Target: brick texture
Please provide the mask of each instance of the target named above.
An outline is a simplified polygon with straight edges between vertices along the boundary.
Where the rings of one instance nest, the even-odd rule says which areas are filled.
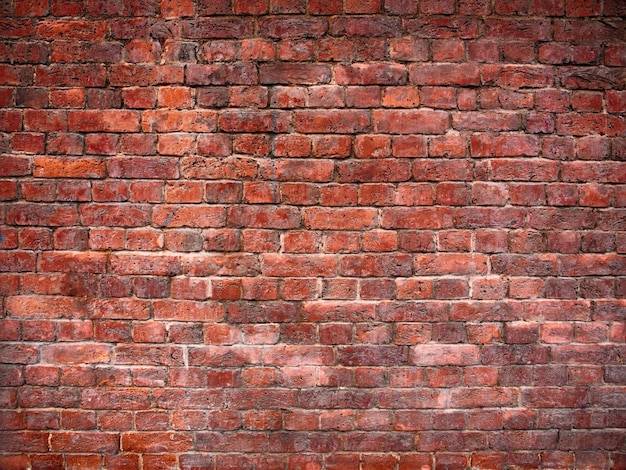
[[[626,6],[616,0],[0,0],[0,469],[278,469],[626,469]]]

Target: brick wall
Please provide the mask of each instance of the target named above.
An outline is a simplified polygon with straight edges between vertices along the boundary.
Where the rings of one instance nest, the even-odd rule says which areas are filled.
[[[626,468],[626,90],[625,3],[614,0],[7,0],[0,3],[0,295],[0,467],[4,469],[375,469]]]

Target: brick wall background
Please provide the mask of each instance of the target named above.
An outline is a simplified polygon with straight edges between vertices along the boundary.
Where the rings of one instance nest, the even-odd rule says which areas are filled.
[[[626,468],[626,180],[625,3],[614,0],[7,0],[0,3],[0,264],[0,467],[4,469],[375,469]]]

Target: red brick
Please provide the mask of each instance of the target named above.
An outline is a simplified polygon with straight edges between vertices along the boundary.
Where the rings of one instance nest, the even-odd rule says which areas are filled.
[[[376,86],[366,86],[362,87],[358,86],[356,87],[348,87],[346,90],[346,105],[350,107],[361,108],[367,108],[380,105],[380,87]]]
[[[134,39],[127,44],[125,48],[125,57],[128,62],[135,63],[144,63],[155,62],[160,59],[160,44],[147,40]]]
[[[367,254],[365,255],[345,255],[340,258],[339,267],[339,273],[345,276],[358,277],[377,277],[400,276],[407,276],[411,274],[410,258],[402,254],[392,255]]]
[[[350,17],[346,16],[340,18],[332,23],[331,34],[336,35],[375,37],[395,37],[401,28],[400,23],[400,18],[388,17]]]
[[[246,206],[236,206],[230,208],[228,212],[228,217],[229,225],[236,228],[246,227],[253,228],[274,228],[279,229],[298,228],[300,225],[300,212],[288,207],[266,206],[262,207]]]
[[[181,2],[169,0],[162,0],[160,3],[160,11],[164,18],[175,18],[187,16],[193,16],[194,12],[194,6],[192,1],[186,0]]]
[[[311,151],[311,139],[306,136],[281,135],[276,137],[275,146],[275,156],[298,157],[305,157],[310,155]]]
[[[248,39],[241,42],[241,55],[243,60],[258,60],[265,61],[274,59],[276,55],[276,51],[274,43],[270,41],[262,39]]]
[[[419,65],[415,64],[410,66],[409,71],[411,83],[418,85],[449,85],[451,84],[465,86],[479,84],[479,68],[474,64],[441,64]]]
[[[436,108],[448,109],[456,107],[456,89],[445,87],[423,87],[421,91],[421,97],[422,103],[426,106]]]
[[[436,186],[435,193],[436,191],[435,199],[437,203],[448,206],[461,205],[466,205],[469,203],[471,195],[469,187],[462,183],[440,183]]]
[[[381,133],[404,134],[442,134],[448,129],[448,118],[447,113],[440,111],[418,110],[405,110],[399,111],[375,110],[373,116],[375,131]]]
[[[336,271],[336,265],[334,257],[322,255],[315,256],[267,254],[263,256],[263,274],[270,276],[316,276],[331,277]]]
[[[429,280],[409,279],[404,279],[402,280],[396,280],[396,295],[398,299],[411,300],[425,299],[432,298],[433,294],[433,282]]]
[[[356,64],[349,66],[337,65],[334,69],[337,84],[342,85],[401,85],[406,84],[408,75],[405,67],[399,64],[390,65],[382,64]]]
[[[383,107],[393,107],[408,108],[417,106],[420,101],[418,88],[414,87],[388,87],[383,89],[382,100]]]
[[[359,285],[359,294],[362,299],[367,300],[384,299],[395,298],[395,284],[392,280],[384,279],[379,280],[362,280]]]
[[[52,236],[52,230],[45,228],[27,227],[19,230],[18,237],[18,243],[20,248],[27,249],[51,249],[53,245]]]
[[[309,228],[315,230],[359,230],[373,227],[375,222],[376,212],[371,209],[330,209],[314,208],[305,210],[305,225]]]
[[[63,253],[48,252],[43,254],[39,262],[39,269],[44,272],[49,271],[89,272],[97,273],[101,273],[105,271],[107,256],[103,254],[73,252]]]
[[[363,234],[362,245],[364,251],[395,251],[397,248],[397,236],[394,232],[388,231],[371,231]]]
[[[27,201],[42,202],[44,201],[49,202],[54,201],[55,188],[56,184],[51,181],[26,181],[21,183],[20,188],[23,199]]]
[[[187,68],[186,79],[187,83],[193,85],[223,85],[227,84],[236,85],[254,85],[257,81],[258,74],[256,70],[245,64],[217,64],[213,65],[194,65]],[[206,44],[203,52],[207,59],[211,61],[229,60],[227,58],[234,58],[235,52],[234,46],[230,43],[211,42]],[[222,90],[218,88],[210,89],[200,89],[199,92],[207,92],[205,96],[199,95],[199,103],[209,107],[221,107],[226,104],[225,95],[226,90]]]
[[[302,160],[281,160],[275,162],[272,168],[261,168],[261,175],[274,178],[279,181],[299,181],[326,182],[332,180],[333,172],[335,167],[333,162],[329,160],[316,160],[312,161]],[[271,172],[271,177],[267,172]]]
[[[322,298],[339,300],[344,299],[352,299],[356,298],[356,281],[347,279],[328,279],[323,282]]]
[[[7,211],[6,219],[9,224],[24,225],[62,226],[75,224],[78,219],[78,215],[74,207],[59,205],[48,205],[45,207],[39,205],[23,204],[10,206]]]
[[[46,143],[47,149],[47,153],[54,155],[81,155],[83,151],[84,140],[82,136],[78,134],[58,134],[53,136],[49,136]]]
[[[311,0],[309,8],[311,13],[315,15],[330,15],[340,13],[342,12],[342,2],[337,0]]]
[[[331,75],[331,71],[329,67],[323,65],[293,64],[286,63],[284,64],[273,64],[261,65],[259,72],[259,77],[262,84],[310,84],[329,83]]]
[[[224,0],[130,2],[18,0],[0,7],[0,63],[1,222],[0,291],[5,297],[0,400],[8,439],[0,466],[120,468],[149,467],[289,468],[554,467],[621,466],[618,435],[623,399],[623,372],[619,366],[626,248],[623,95],[622,7],[613,1],[533,0],[244,1]]]
[[[248,20],[244,18],[231,19],[211,18],[204,18],[187,22],[182,24],[184,36],[193,39],[201,39],[240,38],[249,36],[252,32],[252,23]]]
[[[457,39],[446,39],[442,40],[433,41],[433,60],[444,62],[460,62],[464,60],[465,54],[464,42]]]
[[[183,260],[183,266],[186,274],[194,276],[224,275],[231,276],[241,276],[259,273],[258,260],[256,256],[252,255],[227,254],[223,255],[217,254],[211,254],[209,255],[194,255],[186,256]]]
[[[284,279],[281,292],[283,300],[312,300],[318,298],[317,287],[317,283],[315,279],[308,279],[299,278],[295,279]]]
[[[99,178],[104,176],[105,167],[104,162],[97,159],[85,158],[68,159],[64,158],[36,157],[34,161],[34,176],[51,178],[60,177],[91,178]]]
[[[226,132],[286,132],[290,121],[290,116],[280,111],[226,111],[219,115],[219,125],[220,129]]]
[[[34,85],[43,86],[69,87],[78,86],[104,86],[106,81],[106,73],[104,67],[100,65],[92,65],[55,64],[48,66],[38,66]]]
[[[314,48],[314,43],[312,40],[296,39],[288,39],[280,42],[278,46],[278,55],[279,59],[287,61],[309,61],[313,59],[315,51]]]
[[[43,134],[33,133],[15,133],[11,143],[12,149],[16,152],[20,152],[34,154],[40,154],[44,153],[44,149],[45,143]]]
[[[453,222],[452,217],[452,210],[445,208],[440,207],[436,208],[391,208],[383,210],[381,226],[384,228],[389,228],[438,229],[452,227]]]
[[[431,185],[427,184],[412,184],[408,183],[399,185],[396,197],[396,204],[403,206],[409,206],[430,205],[433,203],[434,199],[433,191]]]
[[[607,94],[607,105],[609,112],[624,112],[626,109],[626,93],[618,91],[608,91]]]
[[[619,45],[612,45],[607,47],[605,51],[605,64],[611,66],[623,66],[626,62],[624,58],[624,50],[623,46]]]
[[[317,110],[311,110],[309,111],[296,111],[295,116],[295,127],[298,132],[307,133],[326,133],[330,131],[344,133],[356,133],[365,131],[369,127],[370,121],[369,115],[366,111],[348,110],[331,110],[327,111]]]
[[[218,227],[223,226],[225,219],[225,213],[223,209],[219,207],[205,207],[201,209],[194,206],[170,206],[165,205],[157,207],[153,212],[152,217],[153,222],[158,226],[163,226],[171,228],[178,227]]]
[[[186,433],[177,433],[171,432],[167,433],[147,432],[131,432],[122,434],[121,439],[121,449],[125,451],[134,452],[152,452],[156,451],[177,452],[183,452],[191,449],[191,435]]]

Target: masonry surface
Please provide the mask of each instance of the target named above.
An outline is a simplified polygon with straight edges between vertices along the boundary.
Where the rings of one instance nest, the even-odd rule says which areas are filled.
[[[0,10],[0,469],[342,469],[626,469],[626,2],[608,0],[4,0]]]

